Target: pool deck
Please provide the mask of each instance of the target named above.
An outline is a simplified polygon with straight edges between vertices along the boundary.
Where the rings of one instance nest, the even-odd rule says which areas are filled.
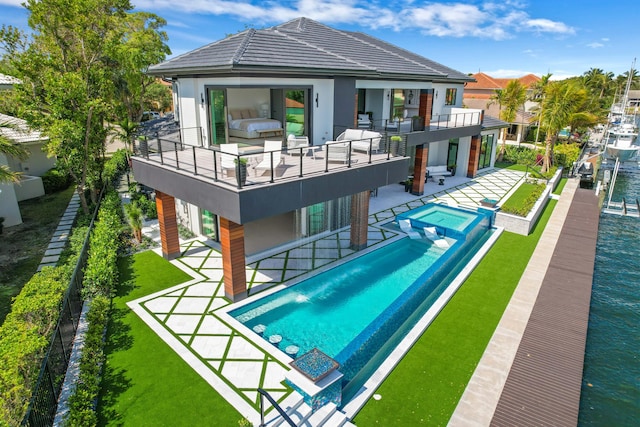
[[[511,301],[450,422],[451,426],[526,425],[576,425],[582,375],[582,368],[599,212],[593,192],[578,189],[578,180],[571,180],[567,184]],[[287,361],[269,351],[269,344],[260,345],[250,338],[252,332],[236,327],[220,314],[229,303],[224,297],[221,256],[210,242],[194,239],[180,243],[184,254],[172,263],[191,275],[193,280],[129,303],[130,307],[172,348],[234,407],[253,422],[257,421],[259,399],[256,390],[260,386],[285,406],[291,403],[292,391],[281,383],[288,369]],[[478,205],[483,198],[503,199],[521,183],[523,173],[506,170],[484,171],[474,180],[457,177],[447,179],[445,187],[430,182],[423,197],[412,196],[397,186],[382,187],[370,201],[369,246],[373,248],[397,239],[398,235],[381,226],[398,214],[433,201]],[[247,281],[250,294],[296,282],[348,260],[354,252],[349,249],[349,230],[339,231],[271,253],[247,259]]]
[[[538,426],[542,425],[577,426],[584,358],[599,216],[598,200],[593,191],[578,189],[578,180],[569,180],[530,261],[505,312],[450,421],[448,426]]]

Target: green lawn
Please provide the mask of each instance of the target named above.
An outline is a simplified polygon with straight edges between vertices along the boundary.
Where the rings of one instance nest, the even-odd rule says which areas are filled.
[[[98,409],[99,425],[130,426],[237,426],[242,416],[215,391],[166,344],[134,313],[126,306],[127,302],[189,280],[189,276],[153,252],[149,251],[119,260],[121,284],[113,301],[113,314],[108,327],[106,351],[107,357]]]
[[[556,188],[553,192],[553,194],[560,195],[566,184],[568,180],[565,176],[563,179],[562,177]]]
[[[503,234],[450,302],[377,391],[383,399],[369,401],[354,420],[360,426],[382,425],[387,426],[446,425],[496,326],[525,268],[556,202],[551,199],[532,234],[526,237],[510,233]],[[120,271],[123,284],[113,302],[114,311],[107,337],[107,361],[98,409],[100,425],[172,426],[197,425],[236,426],[242,416],[203,380],[126,306],[127,302],[188,280],[188,276],[151,251],[121,260]]]
[[[523,236],[505,232],[452,299],[376,392],[382,396],[380,400],[371,399],[354,419],[358,426],[412,426],[417,425],[442,426],[446,425],[491,337],[531,256],[557,201],[551,200],[530,236]]]
[[[66,209],[74,191],[74,185],[67,189],[59,192],[20,202],[19,205],[23,223],[12,227],[5,227],[0,237],[0,324],[3,322],[11,307],[12,300],[36,272],[41,260],[62,215]]]

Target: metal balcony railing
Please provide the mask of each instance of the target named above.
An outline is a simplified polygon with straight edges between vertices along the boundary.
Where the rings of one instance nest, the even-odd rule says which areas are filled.
[[[399,141],[392,140],[391,135],[384,135],[379,138],[370,138],[357,141],[330,141],[323,145],[267,151],[260,145],[239,148],[238,154],[222,153],[220,146],[206,147],[187,144],[175,139],[151,138],[140,138],[134,145],[134,156],[146,162],[157,164],[162,167],[180,171],[220,185],[233,187],[240,189],[251,186],[270,184],[279,181],[297,179],[391,160],[398,157],[404,157],[407,152],[406,138],[400,137]]]

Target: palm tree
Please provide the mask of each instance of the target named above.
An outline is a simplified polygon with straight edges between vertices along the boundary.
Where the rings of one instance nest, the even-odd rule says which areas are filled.
[[[502,119],[510,123],[515,122],[518,112],[521,108],[524,112],[524,104],[526,100],[526,89],[519,80],[515,79],[509,81],[504,91],[505,95],[504,107]]]
[[[538,123],[536,130],[535,146],[537,146],[538,142],[540,126],[540,116],[542,113],[542,104],[544,101],[545,91],[551,80],[552,73],[548,73],[542,76],[540,80],[531,86],[532,91],[530,96],[530,100],[538,103],[538,107],[536,108],[538,111],[536,119]]]
[[[498,104],[499,110],[499,115],[502,119],[502,106],[506,100],[506,93],[501,89],[496,89],[493,94],[490,98],[486,105],[487,108],[493,105]],[[500,151],[499,158],[497,159],[501,160],[503,155],[506,142],[506,136],[504,128],[501,131],[501,136],[498,138],[502,140],[502,147]]]
[[[16,144],[0,133],[0,154],[11,156],[19,160],[25,160],[28,156],[28,151],[20,145]],[[21,173],[12,171],[5,165],[0,165],[0,183],[17,182],[19,181]],[[0,128],[12,128],[13,126],[8,123],[0,123]]]
[[[545,151],[543,162],[542,172],[548,172],[551,165],[551,160],[553,153],[553,147],[557,140],[560,130],[569,124],[574,114],[578,113],[587,98],[586,90],[578,86],[575,82],[567,81],[561,82],[553,82],[548,85],[542,105],[540,114],[541,124],[546,133],[545,142]]]

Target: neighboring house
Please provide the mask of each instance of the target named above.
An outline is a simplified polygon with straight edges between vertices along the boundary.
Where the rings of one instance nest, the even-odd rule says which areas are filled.
[[[172,80],[180,131],[176,137],[144,138],[132,163],[136,181],[155,189],[164,257],[171,259],[179,256],[178,223],[219,243],[223,257],[225,294],[234,301],[247,296],[245,257],[303,238],[350,226],[350,245],[355,251],[367,247],[369,197],[373,189],[406,180],[408,175],[426,177],[428,166],[456,166],[456,175],[474,177],[480,168],[493,166],[499,122],[484,129],[482,109],[461,109],[465,83],[474,81],[469,76],[366,34],[338,30],[303,17],[264,30],[246,30],[149,68],[149,74]],[[291,134],[307,137],[312,147],[262,153],[274,143],[277,148]],[[373,123],[363,130],[357,129],[357,115],[367,113]],[[412,194],[424,194],[424,179],[413,179]],[[254,120],[271,127],[263,130],[243,127]],[[333,144],[338,137],[354,140],[365,137],[359,142]],[[392,135],[401,137],[399,152],[394,152]],[[249,159],[249,171],[239,165],[238,158]],[[424,124],[424,129],[413,126],[413,116]]]
[[[504,90],[512,79],[502,78],[495,78],[481,72],[471,75],[476,80],[465,84],[463,104],[469,108],[477,108],[484,109],[486,115],[497,118],[500,118],[500,106],[496,103],[489,104],[496,90]],[[517,79],[527,90],[527,99],[524,104],[523,108],[518,111],[514,122],[510,124],[507,134],[507,139],[517,140],[518,142],[525,137],[531,124],[535,119],[535,115],[532,111],[538,106],[537,102],[530,100],[531,90],[530,88],[541,79],[533,74],[528,74]]]
[[[5,90],[12,89],[14,84],[21,84],[20,80],[14,77],[3,74],[0,73],[0,90]]]
[[[0,184],[0,216],[5,217],[4,226],[8,227],[22,223],[18,202],[44,195],[44,188],[40,176],[50,169],[55,166],[55,159],[47,156],[43,149],[47,139],[38,132],[30,129],[24,120],[2,114],[0,114],[0,123],[10,125],[6,127],[0,127],[0,134],[16,144],[20,144],[29,151],[29,156],[26,160],[22,161],[0,153],[0,164],[8,165],[11,170],[22,173],[20,183],[10,183]]]

